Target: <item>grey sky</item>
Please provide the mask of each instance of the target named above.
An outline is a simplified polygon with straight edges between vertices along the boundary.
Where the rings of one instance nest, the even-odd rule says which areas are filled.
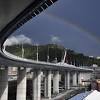
[[[99,11],[100,7],[100,0],[58,0],[54,5],[50,7],[45,11],[36,17],[32,19],[14,33],[17,34],[23,34],[27,36],[32,39],[33,43],[45,44],[48,43],[56,42],[63,45],[67,48],[69,48],[75,50],[75,51],[84,53],[85,55],[96,56],[100,56],[100,36],[99,32],[100,32],[99,28],[100,24],[100,19],[99,21],[100,15]]]

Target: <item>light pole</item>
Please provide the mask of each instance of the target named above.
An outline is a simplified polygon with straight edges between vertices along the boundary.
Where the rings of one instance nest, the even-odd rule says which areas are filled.
[[[48,45],[47,57],[47,62],[49,62],[49,47]]]
[[[37,54],[37,63],[39,59],[38,58],[38,44],[36,44],[36,50],[37,48],[36,52],[37,50],[36,56]]]
[[[21,54],[22,58],[24,58],[24,51],[23,42],[22,44],[22,56]]]

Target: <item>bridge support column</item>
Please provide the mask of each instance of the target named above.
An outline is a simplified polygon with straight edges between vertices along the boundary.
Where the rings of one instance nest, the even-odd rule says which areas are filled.
[[[53,93],[59,93],[59,71],[55,71],[53,77]]]
[[[78,74],[78,85],[82,84],[81,83],[81,76],[79,72]]]
[[[79,74],[78,72],[78,85],[82,85],[83,76],[81,71]]]
[[[26,100],[26,68],[20,69],[19,67],[18,72],[17,85],[17,100]]]
[[[33,79],[33,100],[41,100],[41,71],[40,70],[36,70],[35,72],[34,70]]]
[[[70,72],[67,72],[67,89],[70,89]]]
[[[64,79],[65,85],[64,83],[65,87],[65,90],[67,90],[67,72],[65,72],[64,75]]]
[[[73,86],[77,86],[77,73],[75,71],[73,74]]]
[[[8,68],[3,68],[5,69],[1,69],[0,72],[0,100],[8,100]]]
[[[78,78],[78,82],[79,84],[85,86],[83,85],[87,85],[90,84],[86,82],[82,82],[82,80],[85,81],[87,81],[91,79],[91,73],[87,72],[80,72],[78,76],[79,80]]]
[[[51,99],[51,71],[47,71],[45,78],[45,97],[49,97],[47,98]]]

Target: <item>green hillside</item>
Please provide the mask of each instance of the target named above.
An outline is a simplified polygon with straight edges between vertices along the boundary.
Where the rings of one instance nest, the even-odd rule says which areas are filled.
[[[98,59],[86,56],[85,55],[81,53],[77,53],[72,50],[68,49],[65,49],[63,46],[55,44],[48,44],[46,45],[39,45],[38,48],[38,55],[39,61],[43,61],[56,62],[54,61],[59,62],[61,62],[63,57],[64,57],[64,51],[67,50],[66,63],[73,64],[77,66],[90,66],[94,64],[98,64],[96,65],[100,66],[100,59]],[[36,60],[37,58],[37,46],[33,45],[25,44],[23,45],[24,51],[24,58]],[[12,46],[8,46],[6,47],[6,51],[7,51],[17,56],[23,57],[22,56],[22,45],[14,45]],[[48,56],[49,54],[49,60],[47,60]]]
[[[49,54],[49,61],[52,62],[54,61],[57,56],[58,63],[59,62],[60,62],[62,57],[64,53],[64,47],[53,44],[49,44],[47,45],[42,45],[38,46],[38,56],[40,61],[47,61],[47,57]],[[23,45],[24,51],[24,58],[26,58],[36,60],[37,56],[37,46],[26,44]],[[6,51],[7,51],[17,56],[23,57],[22,56],[22,46],[20,45],[16,45],[12,46],[8,46],[6,47]]]

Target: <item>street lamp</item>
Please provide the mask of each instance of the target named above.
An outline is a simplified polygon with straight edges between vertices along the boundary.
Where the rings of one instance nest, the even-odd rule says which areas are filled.
[[[38,51],[38,44],[36,44],[36,50],[37,48],[36,52],[37,50],[36,56],[37,54],[37,63],[39,59],[38,58],[38,54],[39,56]]]
[[[22,56],[21,54],[22,58],[24,58],[24,51],[23,42],[22,44]]]
[[[49,62],[49,47],[48,45],[47,57],[47,62]]]

